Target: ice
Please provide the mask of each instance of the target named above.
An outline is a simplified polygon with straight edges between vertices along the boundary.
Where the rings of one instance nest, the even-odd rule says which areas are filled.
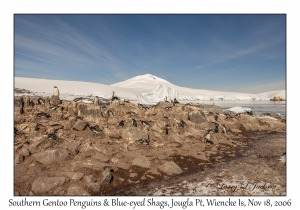
[[[231,107],[233,108],[229,108],[228,110],[236,113],[243,113],[247,111],[252,111],[251,108],[241,107]]]
[[[154,88],[151,92],[147,93],[144,93],[140,94],[138,98],[139,98],[138,103],[145,104],[155,104],[161,101],[165,101],[164,100],[166,96],[168,101],[174,100],[175,98],[178,99],[178,93],[173,89],[165,85],[158,85],[158,86]]]

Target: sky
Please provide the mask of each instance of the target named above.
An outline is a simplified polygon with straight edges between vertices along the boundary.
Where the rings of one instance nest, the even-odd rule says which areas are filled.
[[[184,14],[164,15],[129,14],[71,15],[36,15],[14,14],[14,77],[40,78],[92,82],[108,85],[126,80],[139,75],[151,74],[164,79],[179,86],[191,88],[234,92],[257,93],[276,90],[282,90],[286,88],[286,15],[282,14],[254,15],[239,14],[231,15]]]

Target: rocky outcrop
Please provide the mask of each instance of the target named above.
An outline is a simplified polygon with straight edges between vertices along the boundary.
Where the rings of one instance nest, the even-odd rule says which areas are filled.
[[[59,105],[50,104],[50,99],[36,96],[15,97],[14,124],[14,149],[15,185],[20,195],[107,195],[116,187],[125,187],[129,184],[164,178],[208,166],[215,161],[221,161],[224,155],[232,155],[240,145],[245,146],[244,138],[245,132],[260,131],[268,131],[285,132],[285,122],[283,118],[274,114],[256,115],[250,115],[246,113],[229,115],[213,105],[194,104],[184,104],[165,102],[160,102],[156,105],[139,105],[116,99],[111,105],[84,103],[84,100],[71,102],[63,100]],[[55,178],[53,184],[46,178]],[[45,185],[43,189],[38,189]]]

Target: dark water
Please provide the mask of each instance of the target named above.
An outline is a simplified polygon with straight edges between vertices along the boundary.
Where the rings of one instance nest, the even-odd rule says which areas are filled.
[[[217,105],[225,109],[231,108],[233,107],[237,107],[250,108],[253,112],[255,114],[259,114],[267,112],[274,112],[282,115],[286,115],[286,101],[191,101],[196,103],[213,104]]]

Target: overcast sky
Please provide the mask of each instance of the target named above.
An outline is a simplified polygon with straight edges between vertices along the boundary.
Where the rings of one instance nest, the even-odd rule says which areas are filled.
[[[280,15],[124,15],[16,15],[14,17],[14,72],[16,77],[24,77],[84,81],[105,84],[113,84],[141,74],[152,74],[179,86],[202,89],[254,93],[285,89],[286,75],[286,15]]]

